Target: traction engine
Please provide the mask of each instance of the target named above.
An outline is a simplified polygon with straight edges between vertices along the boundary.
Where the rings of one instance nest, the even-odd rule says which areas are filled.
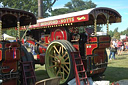
[[[80,52],[80,56],[82,57],[83,64],[88,76],[102,75],[106,69],[107,67],[108,61],[106,49],[107,48],[109,47],[111,38],[108,34],[109,24],[110,23],[121,22],[121,18],[120,14],[116,11],[112,9],[108,8],[100,7],[101,8],[97,8],[86,10],[70,13],[51,17],[37,20],[37,24],[29,26],[30,31],[27,34],[26,38],[27,42],[28,42],[34,45],[37,55],[36,63],[45,64],[46,70],[49,76],[49,77],[53,77],[60,76],[61,78],[60,84],[65,84],[74,77],[75,72],[74,74],[73,62],[72,58],[71,53],[76,51]],[[97,32],[97,24],[106,24],[107,26],[107,31],[106,35],[98,35]],[[24,30],[24,28],[21,29]]]

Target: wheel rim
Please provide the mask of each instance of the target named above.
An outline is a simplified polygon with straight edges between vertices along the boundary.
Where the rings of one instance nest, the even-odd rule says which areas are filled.
[[[55,43],[51,43],[48,47],[46,54],[46,58],[45,56],[46,61],[45,63],[47,72],[50,77],[54,77],[59,76],[61,77],[60,85],[61,84],[67,81],[68,78],[70,73],[71,67],[70,62],[70,58],[69,51],[68,51],[66,46],[64,46],[64,44],[57,42],[53,42]]]

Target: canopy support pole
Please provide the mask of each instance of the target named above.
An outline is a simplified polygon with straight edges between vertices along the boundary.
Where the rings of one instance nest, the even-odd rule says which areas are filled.
[[[97,20],[95,18],[94,23],[94,33],[96,36],[97,28]]]
[[[21,22],[17,21],[17,33],[19,34],[17,34],[19,41],[20,39],[20,23]]]
[[[109,32],[109,20],[107,20],[107,36]]]
[[[2,21],[0,19],[0,36],[2,36]]]

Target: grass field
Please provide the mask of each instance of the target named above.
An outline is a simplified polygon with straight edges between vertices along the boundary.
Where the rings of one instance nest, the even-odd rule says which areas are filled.
[[[128,52],[124,51],[122,55],[121,56],[117,56],[116,54],[116,60],[109,60],[108,63],[109,63],[107,68],[104,74],[105,74],[105,79],[111,81],[109,82],[114,82],[115,81],[127,79],[128,81]]]
[[[104,80],[109,80],[111,82],[115,82],[115,81],[127,79],[128,81],[128,52],[122,52],[124,53],[120,56],[117,56],[116,54],[116,60],[109,60],[108,63],[109,63],[107,68],[104,74],[105,76]],[[45,65],[41,66],[40,65],[36,65],[36,69],[35,70],[37,78],[37,81],[42,80],[48,78],[48,77],[47,73],[45,69]],[[108,54],[109,56],[109,52],[108,50]]]

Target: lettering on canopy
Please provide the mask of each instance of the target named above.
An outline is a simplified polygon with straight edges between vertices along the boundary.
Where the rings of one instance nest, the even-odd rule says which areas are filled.
[[[49,26],[58,25],[72,23],[77,22],[88,21],[88,15],[81,15],[79,16],[71,17],[60,19],[53,20],[49,21],[41,22],[34,25],[32,25],[28,28],[31,28],[29,29],[34,28],[46,26]]]
[[[45,22],[41,22],[40,25],[41,26],[46,26],[55,25],[64,24],[77,22],[86,21],[88,20],[88,15],[82,15],[80,16],[72,17],[61,19],[49,21]]]

